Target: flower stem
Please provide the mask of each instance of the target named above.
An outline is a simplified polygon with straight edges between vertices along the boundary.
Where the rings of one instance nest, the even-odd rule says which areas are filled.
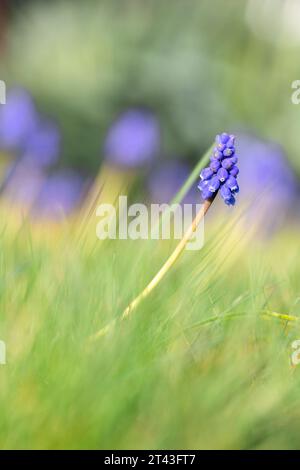
[[[206,200],[199,210],[190,226],[185,233],[183,237],[170,256],[162,267],[146,287],[128,306],[124,311],[119,320],[122,321],[130,316],[132,313],[141,302],[144,299],[150,294],[161,281],[179,257],[185,248],[186,245],[197,228],[199,224],[206,214],[210,207],[214,199]],[[91,337],[91,341],[105,335],[116,323],[116,319]]]
[[[150,294],[163,278],[179,257],[192,235],[195,231],[200,222],[203,218],[207,212],[213,201],[205,201],[205,202],[195,217],[192,223],[175,249],[162,267],[147,286],[128,306],[123,313],[121,319],[124,319],[130,315],[133,310],[137,307],[142,300]]]

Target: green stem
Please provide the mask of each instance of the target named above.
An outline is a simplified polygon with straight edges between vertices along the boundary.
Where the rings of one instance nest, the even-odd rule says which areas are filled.
[[[178,192],[171,201],[170,205],[171,204],[177,204],[182,202],[182,201],[189,191],[192,188],[199,177],[201,171],[206,165],[209,161],[214,145],[212,145],[202,157],[193,170],[183,185]]]
[[[185,328],[187,330],[188,330],[204,326],[208,324],[213,323],[217,321],[227,320],[244,317],[256,316],[258,315],[254,315],[242,313],[234,313],[226,315],[216,315],[214,316],[199,322],[197,322]],[[265,310],[259,314],[263,317],[268,317],[275,318],[279,320],[291,322],[296,322],[300,320],[300,317],[292,316],[294,315],[282,314]]]
[[[171,205],[176,204],[180,204],[189,191],[194,185],[199,178],[200,173],[202,169],[206,166],[209,161],[210,157],[214,147],[214,143],[205,153],[199,161],[183,185],[170,202],[168,206],[155,226],[156,231],[158,224],[160,228],[162,224],[169,215],[171,210]]]

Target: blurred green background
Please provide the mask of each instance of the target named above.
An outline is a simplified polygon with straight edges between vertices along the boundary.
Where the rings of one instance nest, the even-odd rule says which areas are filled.
[[[0,368],[0,448],[187,448],[299,448],[299,368],[291,364],[292,342],[300,339],[299,322],[300,106],[291,103],[292,82],[300,78],[300,4],[298,0],[164,0],[0,1],[0,79],[7,83],[7,103],[0,107],[0,215],[0,339],[7,343],[7,365]],[[111,201],[125,188],[133,201],[169,201],[213,142],[216,134],[225,131],[235,134],[241,173],[237,208],[229,210],[218,200],[214,204],[207,219],[205,245],[199,252],[185,253],[159,286],[136,311],[132,319],[95,344],[86,346],[89,337],[123,312],[130,301],[146,286],[170,253],[175,241],[96,240],[96,214],[88,210],[89,193],[93,196],[106,184],[105,196]],[[52,219],[63,213],[59,226],[28,224],[28,213]],[[186,200],[200,203],[201,195],[194,187]],[[21,226],[10,220],[17,212],[17,204],[22,206]],[[7,210],[8,199],[16,210]]]
[[[296,170],[300,172],[298,141],[300,113],[298,107],[291,104],[291,84],[299,74],[299,57],[300,33],[294,20],[299,10],[298,1],[227,0],[202,1],[134,0],[87,0],[46,2],[36,1],[8,2],[7,25],[4,50],[0,64],[0,74],[9,85],[20,84],[28,89],[36,99],[39,109],[57,120],[62,129],[63,143],[61,165],[68,165],[87,173],[94,173],[103,159],[102,143],[110,124],[120,112],[128,107],[149,106],[158,116],[162,131],[161,158],[171,154],[194,162],[209,145],[214,135],[224,129],[245,129],[282,144]]]

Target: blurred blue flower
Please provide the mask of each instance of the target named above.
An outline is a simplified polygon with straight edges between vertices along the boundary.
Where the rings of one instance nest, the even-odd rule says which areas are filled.
[[[274,143],[262,140],[256,137],[246,134],[239,134],[237,141],[237,149],[240,159],[240,181],[242,189],[242,201],[248,204],[254,201],[253,210],[258,216],[259,211],[263,216],[264,224],[270,228],[276,228],[280,223],[285,221],[288,215],[292,215],[295,207],[298,207],[299,189],[299,182],[288,161],[285,154],[280,146]]]
[[[18,165],[12,164],[9,168],[7,174],[7,181],[3,189],[3,194],[5,198],[14,204],[20,205],[27,208],[31,206],[35,201],[40,191],[46,176],[40,168],[20,162]]]
[[[275,206],[277,204],[284,205],[292,200],[290,199],[295,197],[298,192],[298,183],[294,173],[281,147],[271,142],[261,140],[255,137],[245,134],[241,134],[238,138],[237,148],[240,158],[240,181],[243,187],[243,192],[245,195],[254,194],[258,196],[272,191],[272,197]]]
[[[61,137],[58,126],[54,122],[47,120],[43,120],[36,109],[33,99],[29,93],[24,89],[20,88],[14,88],[8,92],[6,105],[0,107],[0,148],[13,152],[21,160],[31,165],[34,164],[43,167],[49,166],[56,162],[60,155]]]
[[[24,148],[22,154],[23,161],[43,167],[49,166],[55,163],[59,157],[60,153],[61,137],[59,130],[55,123],[50,121],[40,122],[33,132],[29,134],[24,144]]]
[[[77,173],[70,171],[61,171],[63,172],[56,173],[47,178],[40,192],[32,210],[32,214],[34,218],[38,218],[58,221],[63,219],[76,209],[82,200],[84,189],[84,180]]]
[[[4,106],[0,106],[0,148],[14,151],[19,149],[24,143],[28,135],[34,132],[38,121],[38,117],[32,97],[27,91],[21,88],[16,88],[9,91],[7,94],[6,104]]]
[[[152,112],[144,109],[132,108],[121,114],[117,120],[113,123],[108,132],[104,145],[104,150],[105,156],[108,162],[125,167],[132,168],[142,166],[151,161],[158,153],[160,146],[160,129],[158,121]]]
[[[170,162],[165,162],[151,172],[148,178],[147,185],[148,190],[151,202],[158,204],[169,203],[176,194],[178,192],[189,176],[191,171],[189,165],[176,161],[168,161]],[[183,203],[189,204],[198,203],[197,192],[195,188],[192,188],[184,198]]]
[[[213,198],[219,190],[222,198],[227,205],[235,205],[235,196],[239,191],[239,186],[236,177],[240,171],[236,165],[238,160],[235,154],[235,136],[224,133],[216,136],[216,146],[211,157],[211,162],[209,167],[202,170],[200,176],[201,180],[198,186],[204,200],[209,200]]]

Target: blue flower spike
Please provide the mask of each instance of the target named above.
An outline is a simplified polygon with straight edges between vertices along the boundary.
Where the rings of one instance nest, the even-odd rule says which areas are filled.
[[[225,133],[216,136],[216,145],[211,156],[209,167],[203,169],[200,175],[201,180],[198,187],[202,194],[203,200],[209,200],[214,198],[219,191],[222,198],[227,206],[234,205],[236,201],[235,196],[239,191],[239,186],[236,178],[239,173],[239,169],[237,165],[238,159],[235,154],[235,136]]]

